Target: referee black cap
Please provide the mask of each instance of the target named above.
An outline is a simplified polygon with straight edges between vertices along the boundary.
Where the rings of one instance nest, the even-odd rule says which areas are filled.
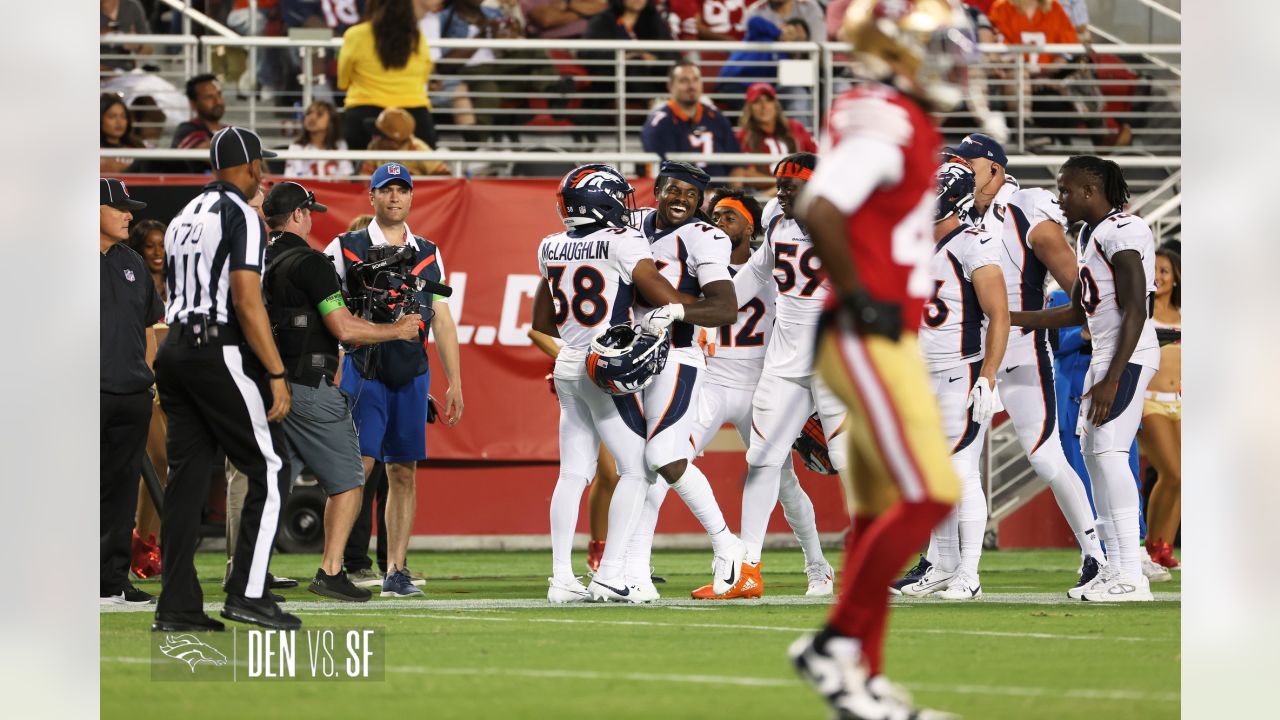
[[[227,126],[215,133],[210,142],[210,159],[213,169],[224,169],[246,164],[259,159],[275,158],[277,154],[263,149],[261,139],[253,132],[244,128]]]
[[[129,196],[124,182],[118,179],[110,178],[100,178],[100,205],[109,205],[117,209],[140,210],[146,207],[146,203],[131,199]]]
[[[266,196],[263,205],[263,213],[268,217],[287,214],[299,209],[306,209],[316,212],[327,212],[327,207],[317,202],[314,192],[310,192],[298,183],[289,181],[275,184]]]

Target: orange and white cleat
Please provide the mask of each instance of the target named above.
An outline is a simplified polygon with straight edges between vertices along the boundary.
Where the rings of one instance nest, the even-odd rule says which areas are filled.
[[[763,597],[763,583],[761,575],[761,563],[751,564],[744,561],[741,565],[738,582],[726,592],[721,594],[716,594],[711,584],[706,585],[691,592],[692,599],[707,600],[756,599]]]

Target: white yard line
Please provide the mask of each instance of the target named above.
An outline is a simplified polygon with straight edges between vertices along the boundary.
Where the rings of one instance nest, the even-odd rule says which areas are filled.
[[[669,673],[607,672],[549,669],[429,667],[425,666],[388,666],[384,669],[389,673],[440,676],[444,675],[483,677],[611,681],[696,684],[770,688],[800,686],[799,680],[790,678],[704,675],[688,675]],[[908,684],[907,689],[919,692],[1083,699],[1139,701],[1179,702],[1181,694],[1174,692],[1162,692],[1152,693],[1126,690],[1068,689],[1015,686]],[[102,663],[137,664],[151,664],[155,660],[145,657],[114,656],[101,658]]]

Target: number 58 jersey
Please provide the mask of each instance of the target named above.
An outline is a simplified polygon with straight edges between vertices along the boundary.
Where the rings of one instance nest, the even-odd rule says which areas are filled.
[[[597,335],[613,324],[630,322],[633,299],[632,273],[637,263],[650,257],[647,240],[634,228],[604,228],[578,237],[564,231],[546,237],[541,241],[538,253],[539,272],[546,281],[553,299],[555,321],[564,344],[556,362],[554,376],[563,379],[573,379],[585,375],[584,361],[591,343]]]

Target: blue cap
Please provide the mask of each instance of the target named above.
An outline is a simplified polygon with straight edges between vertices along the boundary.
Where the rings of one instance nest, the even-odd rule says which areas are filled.
[[[409,169],[403,165],[393,162],[384,164],[378,167],[371,176],[370,189],[377,189],[384,186],[393,181],[402,181],[412,190],[413,182]]]
[[[1008,159],[1001,144],[989,135],[978,133],[974,133],[965,137],[959,145],[944,149],[944,153],[949,153],[966,160],[972,160],[978,158],[985,158],[1003,167],[1007,166]]]

